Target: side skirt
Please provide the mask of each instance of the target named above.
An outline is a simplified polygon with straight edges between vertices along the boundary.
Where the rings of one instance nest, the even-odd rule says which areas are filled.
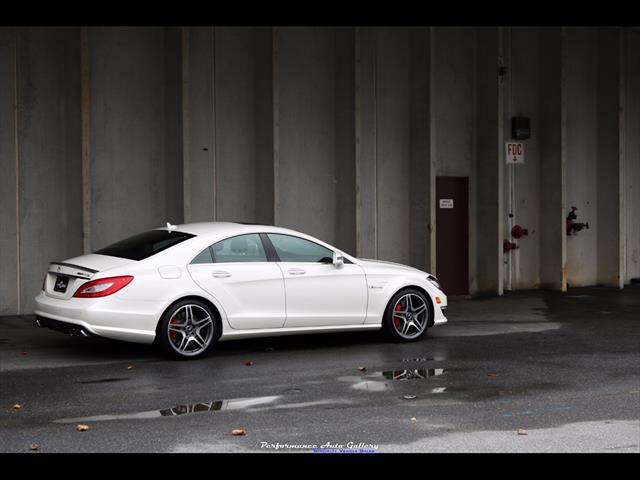
[[[303,334],[328,333],[351,331],[372,331],[381,329],[381,324],[360,324],[358,325],[346,325],[318,327],[300,327],[286,328],[264,329],[256,329],[224,331],[218,341],[232,340],[246,338]]]

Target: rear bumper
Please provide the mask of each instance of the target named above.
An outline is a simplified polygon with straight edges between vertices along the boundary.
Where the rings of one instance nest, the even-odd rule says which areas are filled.
[[[88,333],[113,339],[146,344],[153,343],[158,320],[164,306],[155,302],[137,301],[128,301],[112,296],[101,299],[91,299],[75,298],[64,300],[48,297],[42,292],[35,299],[35,312],[36,317],[45,319],[45,323],[59,327],[64,331],[70,329],[79,329]]]
[[[46,328],[70,335],[71,336],[78,336],[82,337],[95,336],[92,332],[82,325],[56,320],[40,316],[36,316],[35,324],[39,327]]]

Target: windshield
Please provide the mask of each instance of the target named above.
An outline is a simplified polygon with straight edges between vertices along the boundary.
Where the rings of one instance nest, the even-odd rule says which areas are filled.
[[[194,237],[194,235],[182,232],[162,230],[151,230],[125,239],[94,252],[98,254],[123,258],[134,260],[142,260],[169,248],[190,238]]]

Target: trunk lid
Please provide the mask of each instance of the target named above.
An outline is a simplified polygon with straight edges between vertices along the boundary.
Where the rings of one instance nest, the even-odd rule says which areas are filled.
[[[72,258],[59,262],[53,262],[49,264],[48,270],[46,275],[44,289],[47,296],[54,298],[66,300],[72,297],[79,287],[86,282],[94,278],[96,274],[129,264],[137,262],[129,259],[96,254],[89,254]]]

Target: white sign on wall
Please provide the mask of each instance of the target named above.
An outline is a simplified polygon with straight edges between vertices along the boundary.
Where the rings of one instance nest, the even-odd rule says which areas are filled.
[[[439,208],[443,208],[450,209],[454,208],[454,200],[452,199],[440,199],[439,202]]]
[[[512,142],[505,142],[506,162],[508,164],[523,164],[525,161],[524,150],[524,146],[522,143]]]

